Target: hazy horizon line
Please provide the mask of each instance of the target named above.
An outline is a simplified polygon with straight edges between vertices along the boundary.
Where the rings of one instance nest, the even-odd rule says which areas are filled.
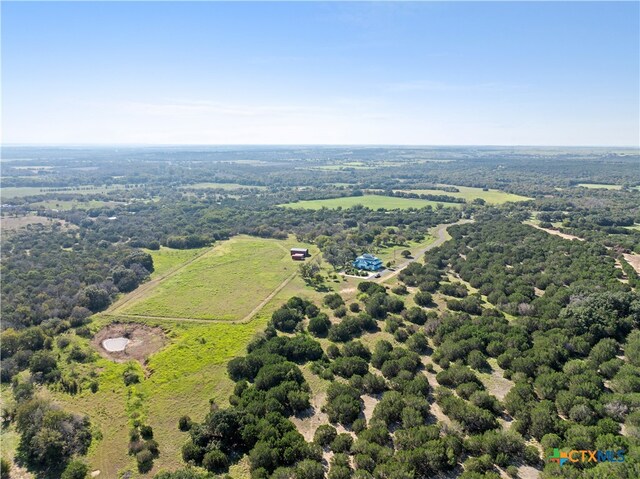
[[[389,143],[116,143],[115,143],[2,143],[0,148],[53,147],[69,148],[76,147],[93,147],[97,148],[114,147],[151,148],[208,147],[212,148],[225,147],[282,147],[286,148],[303,147],[329,148],[334,147],[356,147],[403,148],[407,147],[416,148],[434,148],[467,147],[492,148],[619,148],[640,150],[640,145],[592,144],[573,145],[551,144],[491,144],[461,143],[457,144]]]

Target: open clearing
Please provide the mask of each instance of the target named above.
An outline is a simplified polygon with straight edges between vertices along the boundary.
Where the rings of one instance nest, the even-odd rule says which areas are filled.
[[[585,188],[590,189],[604,189],[615,190],[619,190],[623,187],[621,185],[609,184],[587,183],[581,183],[576,185],[576,186]]]
[[[202,183],[197,183],[188,185],[184,185],[179,188],[182,189],[220,189],[227,190],[250,189],[255,189],[264,190],[267,188],[264,186],[250,185],[245,185],[234,183],[224,183],[204,182]]]
[[[227,406],[234,384],[227,376],[226,365],[230,359],[246,354],[246,345],[256,333],[263,330],[272,313],[292,296],[297,295],[320,303],[324,295],[305,285],[303,280],[297,274],[280,289],[276,288],[266,303],[248,323],[175,321],[141,318],[133,319],[129,316],[96,315],[90,327],[96,333],[115,323],[130,323],[163,329],[166,345],[146,359],[141,382],[128,387],[124,385],[122,375],[130,363],[119,363],[100,357],[94,365],[99,372],[97,379],[100,388],[94,394],[88,388],[73,396],[59,392],[51,393],[68,409],[89,416],[103,437],[92,444],[87,460],[92,470],[101,470],[98,479],[120,477],[119,473],[127,470],[133,473],[132,477],[152,478],[160,469],[174,469],[182,466],[181,449],[189,434],[178,431],[177,424],[181,416],[188,415],[195,421],[202,421],[210,409],[209,398],[222,407]],[[154,462],[154,467],[148,474],[137,474],[134,457],[127,454],[128,435],[133,416],[140,416],[145,423],[153,426],[154,436],[160,444],[160,455]],[[230,469],[235,479],[248,477],[247,465],[242,461]],[[174,263],[168,268],[181,271],[172,250],[161,251],[156,253],[171,256]],[[210,248],[189,251],[197,256]],[[236,300],[233,294],[225,299],[231,303]],[[322,385],[313,383],[311,388],[322,389]],[[256,241],[276,241],[243,237]],[[283,246],[289,242],[278,241]]]
[[[30,196],[43,195],[55,193],[62,194],[100,194],[124,188],[126,185],[95,186],[89,185],[82,185],[84,186],[70,187],[49,188],[47,187],[3,187],[0,196],[3,202],[11,198]]]
[[[158,250],[144,250],[153,257],[154,270],[151,275],[152,279],[166,274],[167,273],[208,250],[210,248],[176,249],[168,248],[163,246]]]
[[[57,200],[55,199],[51,200],[43,201],[29,204],[32,209],[42,209],[40,208],[63,211],[75,209],[87,209],[116,206],[124,204],[123,202],[107,201],[94,200],[82,201],[77,199],[69,200]]]
[[[460,191],[456,192],[451,192],[435,189],[403,190],[396,190],[409,193],[439,195],[445,195],[465,199],[468,203],[477,198],[482,199],[491,204],[500,204],[508,202],[528,201],[530,198],[497,190],[491,190],[485,191],[481,188],[469,187],[453,185],[437,185],[440,186],[455,187]]]
[[[242,320],[248,315],[283,282],[297,271],[299,263],[291,260],[289,249],[295,245],[310,247],[309,245],[301,245],[292,238],[284,241],[280,240],[255,238],[247,236],[237,236],[227,241],[221,242],[181,268],[168,275],[151,287],[131,293],[132,298],[110,312],[132,316],[237,321]]]
[[[137,360],[142,362],[149,356],[162,348],[165,342],[164,335],[162,329],[131,323],[112,323],[98,332],[93,338],[92,343],[102,356],[118,362],[125,362],[131,360]],[[126,338],[128,341],[123,351],[109,351],[103,343],[113,338]]]
[[[426,200],[402,198],[377,195],[363,195],[328,199],[299,201],[299,202],[278,205],[285,207],[299,209],[311,209],[316,210],[324,207],[332,209],[341,207],[348,208],[359,205],[375,210],[380,208],[385,209],[396,209],[423,208],[427,206],[436,207],[437,203],[447,207],[461,207],[461,204],[449,203],[444,203]]]
[[[28,214],[30,215],[25,215],[16,217],[12,216],[4,216],[0,217],[0,228],[3,234],[21,229],[33,225],[40,225],[51,226],[58,224],[65,228],[76,228],[76,226],[66,222],[66,221],[59,219],[54,219]]]

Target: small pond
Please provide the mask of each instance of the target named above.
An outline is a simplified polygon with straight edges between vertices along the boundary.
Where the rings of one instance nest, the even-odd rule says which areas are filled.
[[[106,351],[111,352],[115,352],[124,351],[126,346],[129,342],[129,339],[122,337],[113,338],[107,339],[102,342],[102,345]]]

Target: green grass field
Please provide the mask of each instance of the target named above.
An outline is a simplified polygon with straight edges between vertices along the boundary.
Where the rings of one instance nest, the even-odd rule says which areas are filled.
[[[145,367],[146,372],[141,383],[126,387],[121,377],[128,365],[101,358],[91,366],[98,370],[98,391],[94,393],[87,389],[76,395],[50,391],[53,398],[72,411],[89,416],[99,438],[92,443],[87,460],[93,470],[101,470],[100,477],[115,478],[124,470],[130,470],[138,478],[134,458],[127,455],[128,435],[134,416],[138,416],[154,429],[154,438],[160,443],[160,455],[154,463],[154,469],[144,477],[151,477],[161,469],[173,469],[182,466],[180,449],[189,434],[178,431],[177,423],[181,416],[187,415],[201,422],[209,409],[209,399],[214,399],[220,406],[226,406],[234,385],[226,373],[226,364],[231,358],[244,354],[247,342],[266,325],[266,316],[260,316],[248,324],[198,323],[167,321],[139,321],[149,325],[163,327],[171,343],[150,357]],[[114,319],[94,319],[93,329],[97,329]]]
[[[458,198],[462,198],[469,202],[477,198],[484,199],[487,203],[494,204],[500,204],[508,202],[525,201],[531,199],[526,197],[497,190],[493,190],[485,191],[481,188],[468,187],[462,186],[455,186],[460,192],[449,192],[435,189],[413,190],[399,190],[412,193],[421,194],[446,195]],[[452,185],[439,185],[442,186],[454,186]]]
[[[59,188],[33,187],[3,187],[0,193],[3,202],[11,198],[42,195],[53,193],[68,194],[101,194],[124,188],[124,185],[112,185],[107,187],[103,186],[82,185],[80,186],[67,189]]]
[[[213,399],[221,407],[227,406],[234,384],[227,376],[226,365],[230,359],[245,354],[247,344],[254,335],[263,330],[273,311],[295,294],[320,303],[325,293],[318,292],[305,285],[300,277],[296,276],[263,307],[249,323],[201,323],[146,319],[134,320],[138,323],[161,327],[166,333],[168,344],[149,358],[145,367],[147,373],[139,384],[128,387],[123,384],[122,375],[127,366],[101,358],[89,365],[98,372],[99,389],[95,394],[86,389],[76,395],[53,392],[47,393],[69,410],[88,415],[100,439],[94,440],[86,460],[93,470],[101,470],[100,477],[114,478],[126,470],[132,471],[132,477],[150,478],[163,469],[171,470],[184,466],[181,456],[181,448],[189,435],[179,431],[177,426],[180,416],[188,415],[195,421],[201,422],[209,410],[209,399]],[[134,458],[126,454],[132,415],[139,415],[145,422],[153,427],[154,435],[160,446],[160,455],[154,462],[154,468],[149,473],[141,475],[136,471]],[[91,327],[95,332],[113,321],[132,322],[132,318],[95,315]],[[164,265],[157,268],[169,270],[180,265],[174,250],[161,250],[157,254],[165,258]],[[235,479],[245,479],[249,477],[246,459],[231,467],[230,474]],[[241,240],[274,241],[243,237]],[[289,241],[279,241],[281,245],[289,247]],[[234,294],[226,299],[233,302]],[[190,257],[182,256],[183,263]]]
[[[168,276],[140,297],[129,301],[118,313],[132,315],[225,320],[241,320],[286,279],[297,270],[299,263],[293,262],[290,257],[289,248],[299,244],[293,238],[285,241],[237,236],[214,247],[209,251],[176,273]],[[161,262],[160,269],[166,267]]]
[[[589,189],[604,189],[615,190],[619,190],[623,187],[621,185],[609,184],[586,183],[581,183],[577,185],[577,186]]]
[[[185,250],[168,248],[163,246],[158,250],[143,250],[152,255],[154,266],[154,270],[151,275],[152,279],[162,275],[179,266],[185,262],[201,254],[209,248],[184,249]]]
[[[364,195],[329,199],[300,201],[298,202],[279,205],[285,207],[299,209],[312,209],[316,210],[324,207],[329,208],[349,208],[357,205],[361,205],[371,209],[397,209],[420,208],[427,206],[431,206],[435,208],[438,202],[416,199],[412,199],[375,195]],[[451,203],[439,203],[444,206],[449,207],[459,207],[462,205]]]

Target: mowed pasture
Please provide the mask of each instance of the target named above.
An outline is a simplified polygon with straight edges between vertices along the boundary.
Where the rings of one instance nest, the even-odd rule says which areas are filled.
[[[154,270],[151,274],[151,279],[153,279],[166,274],[182,265],[193,258],[206,252],[209,248],[178,249],[168,248],[163,246],[158,250],[151,250],[145,249],[143,250],[152,255],[153,260]]]
[[[528,201],[530,198],[497,190],[490,189],[486,192],[482,188],[448,185],[438,185],[441,186],[452,186],[458,189],[458,192],[452,192],[435,189],[401,190],[397,190],[402,192],[429,195],[445,195],[457,198],[461,198],[469,202],[477,198],[482,199],[490,204],[500,204],[508,202]]]
[[[611,184],[589,183],[581,183],[576,185],[576,186],[585,188],[590,189],[602,189],[615,190],[619,190],[623,187],[621,185]]]
[[[389,210],[398,209],[421,208],[428,206],[435,207],[439,204],[448,207],[460,207],[460,204],[450,203],[443,203],[434,201],[377,195],[365,195],[361,196],[352,196],[328,199],[312,200],[307,200],[278,205],[284,207],[298,209],[310,209],[317,210],[323,208],[327,208],[331,209],[338,208],[348,208],[359,205],[375,210],[380,209],[385,209]]]
[[[150,289],[132,292],[133,298],[116,309],[115,313],[132,316],[237,321],[244,319],[283,282],[298,270],[299,263],[291,260],[289,249],[295,246],[311,247],[307,245],[301,245],[292,238],[285,240],[265,239],[246,236],[238,236],[214,246],[191,262],[169,274]],[[168,253],[164,250],[152,253],[154,258],[165,256],[159,263],[160,269],[172,267],[178,259],[167,259]],[[187,259],[187,254],[179,256],[181,260]]]

